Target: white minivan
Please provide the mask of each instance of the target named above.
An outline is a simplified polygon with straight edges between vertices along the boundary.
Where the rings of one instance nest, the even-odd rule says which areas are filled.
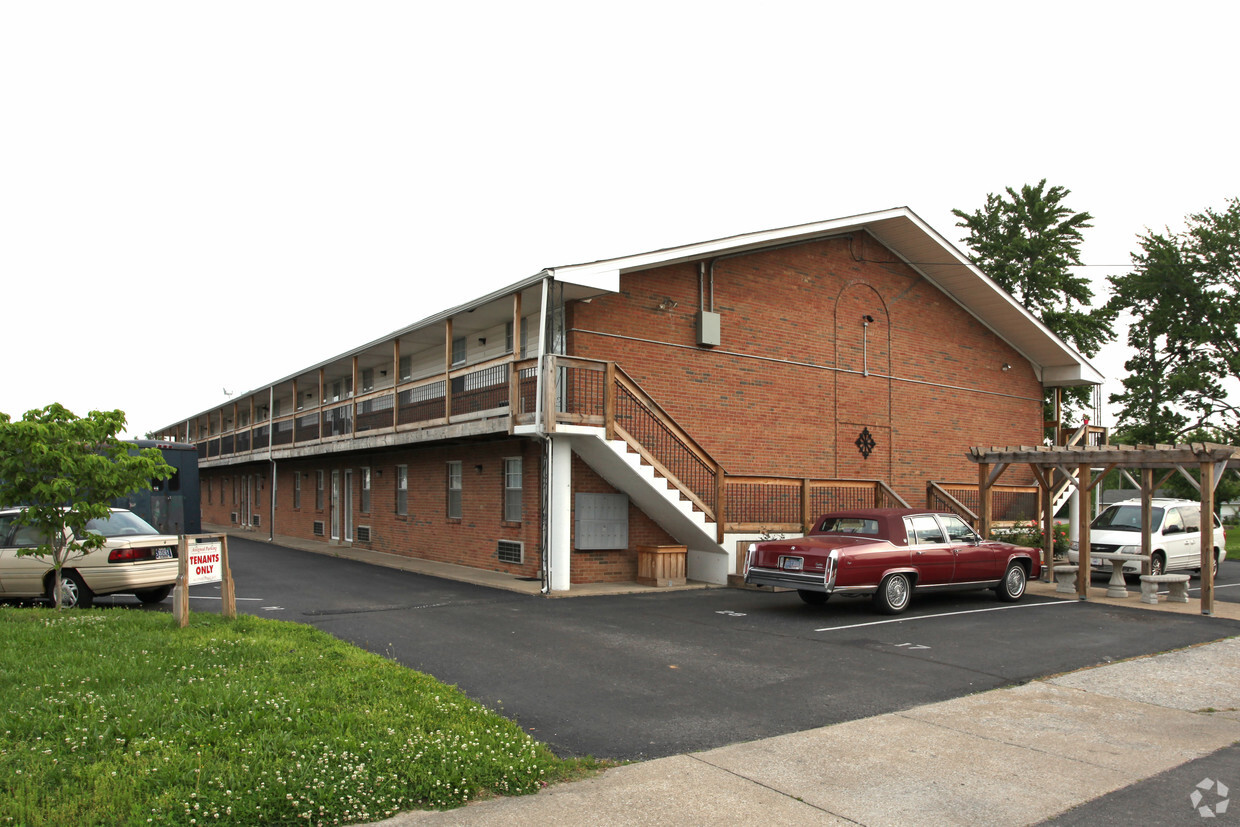
[[[1155,498],[1151,502],[1152,547],[1151,570],[1155,575],[1174,570],[1201,570],[1201,531],[1200,526],[1201,504],[1190,500]],[[1093,553],[1141,553],[1141,500],[1133,499],[1111,504],[1090,523],[1090,546]],[[1214,574],[1226,555],[1224,530],[1215,515],[1213,541]],[[1111,561],[1091,556],[1091,568],[1110,573]],[[1125,574],[1140,574],[1141,561],[1124,563]],[[1069,562],[1078,564],[1078,543],[1072,542],[1069,552]]]

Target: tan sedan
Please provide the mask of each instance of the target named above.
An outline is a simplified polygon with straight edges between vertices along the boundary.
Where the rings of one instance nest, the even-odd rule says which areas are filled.
[[[178,537],[163,535],[135,514],[124,509],[112,509],[108,518],[89,521],[87,531],[105,537],[103,546],[83,554],[70,555],[62,570],[62,606],[88,608],[96,595],[131,593],[144,603],[158,603],[170,595],[178,574]],[[38,546],[42,539],[37,528],[15,524],[21,509],[0,510],[0,599],[52,598],[54,576],[50,557],[18,554],[20,550]]]

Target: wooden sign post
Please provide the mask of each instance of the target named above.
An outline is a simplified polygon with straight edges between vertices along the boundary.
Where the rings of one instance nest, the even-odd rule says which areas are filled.
[[[179,572],[174,593],[174,617],[181,628],[187,626],[189,618],[189,600],[188,587],[200,583],[221,582],[221,614],[227,618],[236,618],[235,587],[228,560],[227,534],[201,534],[197,535],[181,535],[178,546],[178,556]]]

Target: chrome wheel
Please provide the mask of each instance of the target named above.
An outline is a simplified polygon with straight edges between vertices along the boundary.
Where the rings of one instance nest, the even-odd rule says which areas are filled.
[[[998,595],[1001,600],[1010,602],[1018,600],[1022,597],[1026,589],[1027,581],[1027,576],[1023,567],[1017,563],[1011,563],[997,591]]]
[[[874,597],[874,601],[877,608],[885,614],[898,614],[907,608],[911,597],[912,585],[909,576],[905,574],[891,574],[880,583],[879,588]]]
[[[1165,564],[1164,559],[1161,553],[1156,553],[1152,555],[1150,566],[1150,571],[1151,575],[1162,575],[1164,572]]]

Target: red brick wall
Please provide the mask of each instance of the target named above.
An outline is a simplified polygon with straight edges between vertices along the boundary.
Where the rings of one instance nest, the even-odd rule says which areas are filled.
[[[370,526],[373,537],[369,543],[353,542],[358,547],[525,576],[538,576],[540,566],[541,486],[542,448],[532,440],[516,439],[507,441],[391,450],[377,453],[278,462],[278,499],[275,527],[276,534],[327,541],[330,536],[330,498],[331,472],[338,469],[343,487],[344,469],[352,469],[354,526]],[[203,521],[228,525],[232,504],[219,505],[217,478],[251,473],[269,475],[269,465],[263,463],[251,466],[202,470],[202,482],[216,486],[215,504],[208,504],[203,496]],[[523,518],[520,523],[503,521],[504,483],[504,458],[522,457],[523,485]],[[462,517],[458,520],[447,518],[447,462],[462,462]],[[524,542],[523,565],[501,563],[496,556],[498,539]],[[408,465],[408,515],[396,515],[396,465]],[[371,511],[362,512],[361,467],[371,467]],[[315,488],[317,470],[324,470],[324,508],[316,508]],[[269,491],[258,506],[264,532],[269,530]],[[294,509],[294,474],[302,474],[301,507]],[[312,530],[316,519],[324,523],[324,537],[316,538]]]
[[[695,317],[700,305],[697,264],[687,263],[621,276],[621,292],[568,307],[569,353],[578,356],[616,361],[732,474],[882,479],[913,504],[924,502],[927,480],[976,482],[977,468],[964,457],[973,445],[1037,444],[1042,436],[1041,388],[1031,366],[1019,354],[870,236],[861,232],[851,239],[835,239],[721,260],[714,267],[714,308],[721,316],[721,345],[716,349],[697,347]],[[867,459],[853,443],[866,427],[878,445]],[[1002,478],[1005,483],[1029,481],[1027,469],[1016,468]],[[861,321],[867,313],[876,320],[866,328]]]

